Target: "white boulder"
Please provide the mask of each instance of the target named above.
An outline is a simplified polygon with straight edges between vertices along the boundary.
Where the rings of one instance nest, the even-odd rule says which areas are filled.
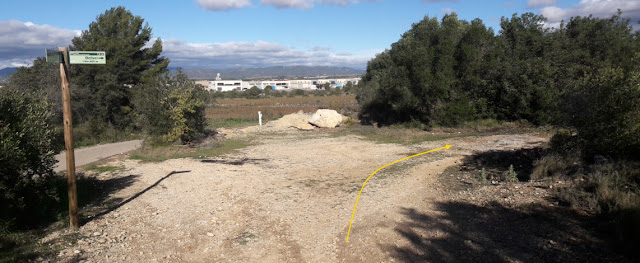
[[[318,127],[325,128],[334,128],[340,125],[344,117],[335,110],[325,109],[319,109],[309,118],[308,122]]]

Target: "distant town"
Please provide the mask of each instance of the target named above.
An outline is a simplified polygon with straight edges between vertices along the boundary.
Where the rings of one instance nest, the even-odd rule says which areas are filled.
[[[223,80],[220,74],[218,73],[215,79],[210,81],[205,80],[195,82],[207,88],[211,92],[225,92],[234,90],[241,91],[247,90],[253,87],[257,87],[258,89],[287,90],[301,89],[302,90],[309,90],[324,89],[325,85],[329,84],[331,89],[340,88],[346,86],[349,82],[353,85],[357,85],[361,78],[360,77],[344,78],[326,78],[312,79],[308,78],[296,79],[290,79],[252,80],[244,81],[240,79],[228,80]]]

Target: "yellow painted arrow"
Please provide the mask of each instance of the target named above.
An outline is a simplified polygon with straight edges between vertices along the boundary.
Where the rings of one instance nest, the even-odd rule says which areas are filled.
[[[386,167],[399,162],[415,157],[428,153],[444,149],[448,149],[452,146],[450,145],[445,145],[447,146],[431,150],[410,156],[400,159],[385,165],[381,167],[376,170],[366,179],[361,188],[356,200],[352,214],[346,239],[347,244],[348,243],[351,229],[356,210],[358,203],[360,197],[364,187],[371,177],[376,173]]]

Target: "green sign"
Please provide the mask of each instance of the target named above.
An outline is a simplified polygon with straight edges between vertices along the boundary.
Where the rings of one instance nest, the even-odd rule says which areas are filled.
[[[69,63],[72,64],[106,64],[106,52],[102,51],[69,51]]]
[[[47,49],[45,50],[46,56],[46,62],[57,63],[62,63],[62,55],[60,51],[52,49]]]

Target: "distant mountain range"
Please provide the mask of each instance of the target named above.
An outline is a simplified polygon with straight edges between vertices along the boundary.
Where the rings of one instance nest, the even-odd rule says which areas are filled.
[[[334,77],[339,76],[361,76],[366,71],[351,68],[343,67],[317,66],[273,66],[275,67],[255,68],[244,68],[222,69],[192,68],[182,70],[191,79],[211,80],[215,79],[217,73],[220,73],[222,79],[257,79],[261,78],[280,79],[284,79],[308,77],[326,77],[330,76]],[[171,72],[175,72],[178,68],[171,68]]]
[[[6,68],[0,69],[0,82],[2,82],[6,81],[11,74],[17,71],[17,68],[13,67],[10,67]]]

